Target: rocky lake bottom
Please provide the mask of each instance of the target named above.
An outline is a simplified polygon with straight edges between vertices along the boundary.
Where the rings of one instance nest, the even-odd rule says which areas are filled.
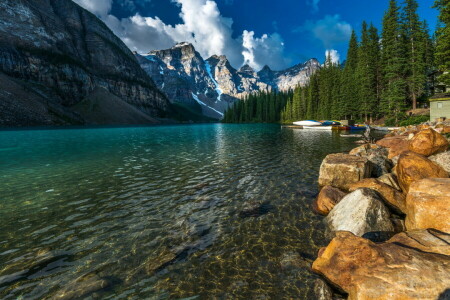
[[[352,150],[356,138],[340,137],[339,133],[310,131],[282,128],[278,125],[234,125],[213,124],[207,125],[111,128],[79,128],[0,131],[0,299],[75,299],[80,298],[125,299],[202,299],[207,298],[230,299],[276,299],[285,298],[314,299],[313,287],[316,276],[309,270],[319,248],[326,245],[322,218],[311,211],[311,204],[318,192],[317,181],[320,164],[327,154]]]

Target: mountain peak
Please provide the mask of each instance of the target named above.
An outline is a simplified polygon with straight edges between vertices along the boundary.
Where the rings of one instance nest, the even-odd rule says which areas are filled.
[[[190,48],[195,49],[193,45],[191,43],[187,42],[182,42],[178,43],[172,47],[172,49],[181,48]]]
[[[240,68],[238,72],[247,73],[251,72],[252,74],[254,71],[254,70],[250,65],[246,64],[244,65]]]
[[[267,65],[265,65],[261,70],[260,72],[265,72],[272,71],[270,67]]]

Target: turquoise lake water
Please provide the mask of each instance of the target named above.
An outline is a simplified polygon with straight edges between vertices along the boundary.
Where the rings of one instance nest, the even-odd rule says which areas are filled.
[[[340,137],[339,133],[321,132],[282,128],[278,125],[234,125],[212,124],[206,125],[147,127],[0,131],[0,299],[250,299],[279,299],[283,298],[314,299],[312,288],[316,277],[309,270],[309,263],[324,244],[322,218],[311,212],[311,204],[317,191],[317,176],[322,159],[329,153],[347,151],[354,147],[354,138]]]

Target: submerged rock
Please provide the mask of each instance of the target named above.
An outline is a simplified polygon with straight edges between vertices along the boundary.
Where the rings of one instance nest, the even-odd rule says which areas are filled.
[[[346,193],[338,189],[331,186],[325,186],[320,192],[313,204],[314,211],[318,213],[323,215],[327,215],[334,207],[338,203],[345,197]]]
[[[411,140],[409,144],[409,150],[422,155],[427,156],[446,151],[449,147],[449,143],[446,138],[434,130],[432,129],[425,129],[416,134]]]
[[[167,249],[163,249],[160,253],[155,256],[149,257],[145,263],[146,270],[149,275],[153,275],[156,272],[166,267],[172,263],[174,262],[174,261],[177,257],[174,253]]]
[[[382,197],[387,205],[392,208],[397,212],[403,214],[406,212],[405,195],[394,188],[374,178],[364,179],[357,183],[351,185],[349,190],[354,191],[360,188],[368,188],[377,191]]]
[[[239,213],[239,217],[243,218],[254,217],[259,217],[266,214],[271,211],[273,207],[270,203],[248,202],[247,202],[244,207]]]
[[[443,295],[450,286],[450,256],[431,252],[440,247],[449,248],[449,241],[432,236],[425,232],[420,234],[414,233],[410,236],[404,234],[400,237],[396,236],[388,242],[377,244],[366,239],[358,237],[349,232],[338,232],[336,236],[327,247],[320,250],[319,256],[312,266],[313,271],[323,275],[341,289],[348,293],[351,300],[377,299],[381,300],[404,299],[437,299]],[[418,246],[417,237],[421,241],[425,240],[426,244]]]
[[[92,272],[82,276],[67,285],[52,298],[55,299],[64,300],[79,299],[83,299],[89,296],[95,292],[108,288],[112,284],[108,279],[100,277],[96,272]]]
[[[313,261],[309,261],[303,257],[299,254],[299,253],[291,251],[293,252],[288,252],[283,254],[280,259],[280,267],[285,270],[294,269],[305,268],[309,269],[312,262]]]
[[[407,216],[405,222],[408,230],[419,229],[433,228],[441,231],[450,233],[450,179],[434,178],[427,178],[413,183],[410,188],[406,201],[406,212]]]
[[[399,158],[398,163],[395,168],[396,173],[399,181],[399,185],[406,194],[409,190],[411,184],[416,181],[426,178],[448,178],[449,174],[443,169],[439,166],[428,159],[424,156],[413,152],[407,152],[402,154]]]
[[[314,291],[317,300],[333,300],[333,293],[331,289],[326,282],[320,279],[316,279],[316,280],[314,283]]]
[[[319,183],[320,186],[325,186],[329,185],[346,191],[350,185],[363,179],[371,176],[371,165],[366,157],[365,158],[347,154],[330,154],[324,159],[320,168]]]
[[[394,227],[390,219],[390,213],[383,203],[378,193],[373,190],[366,188],[361,188],[345,196],[333,209],[327,217],[326,220],[328,228],[331,232],[342,231],[349,231],[358,236],[362,236],[368,233],[377,233],[381,234],[385,232],[389,233],[394,232]]]

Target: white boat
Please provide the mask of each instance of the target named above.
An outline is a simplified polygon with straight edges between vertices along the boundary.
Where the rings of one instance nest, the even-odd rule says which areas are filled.
[[[326,130],[331,131],[333,128],[333,126],[303,126],[303,129],[318,130]]]
[[[303,126],[321,126],[322,124],[322,123],[317,121],[311,120],[303,120],[305,121],[301,121],[293,122],[294,125]]]

